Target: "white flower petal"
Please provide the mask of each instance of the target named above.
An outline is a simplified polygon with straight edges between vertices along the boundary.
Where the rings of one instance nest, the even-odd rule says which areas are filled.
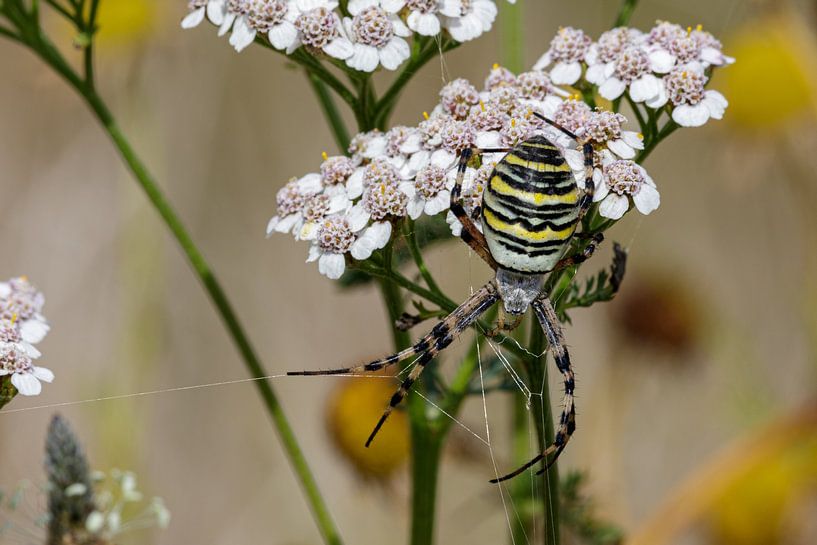
[[[203,7],[195,10],[186,15],[181,22],[181,27],[184,29],[190,29],[198,26],[204,19],[207,10]]]
[[[706,104],[702,102],[694,106],[683,104],[676,107],[672,112],[672,117],[675,122],[684,127],[698,127],[703,125],[710,119],[710,111]]]
[[[445,149],[439,149],[432,153],[431,160],[431,164],[446,169],[454,165],[458,157],[454,152],[449,151]]]
[[[347,9],[352,16],[356,15],[365,9],[371,7],[378,7],[380,0],[349,0],[347,7]]]
[[[583,152],[576,149],[565,149],[563,153],[567,162],[571,169],[578,172],[583,172],[585,168],[584,163],[584,156]]]
[[[357,70],[365,72],[372,72],[377,68],[379,61],[378,49],[376,47],[357,43],[354,46],[354,53],[346,61],[349,66]]]
[[[649,108],[656,109],[662,108],[668,101],[668,96],[666,92],[665,85],[662,83],[659,87],[659,93],[655,98],[646,100],[645,103]]]
[[[318,268],[320,273],[326,276],[330,279],[335,280],[341,277],[345,270],[345,258],[343,254],[329,253],[323,253],[318,260]]]
[[[408,167],[409,171],[417,172],[429,164],[431,157],[431,152],[427,150],[421,150],[411,156],[408,163]]]
[[[407,213],[411,219],[415,220],[419,218],[422,214],[424,210],[425,206],[425,201],[420,195],[416,194],[411,196],[407,204]]]
[[[41,381],[49,383],[53,382],[55,377],[52,371],[44,367],[32,366],[32,372],[33,376]]]
[[[33,374],[27,373],[14,373],[11,377],[11,382],[21,395],[26,396],[35,396],[41,394],[42,387],[38,379]]]
[[[268,33],[268,38],[271,44],[277,49],[282,50],[286,49],[296,42],[298,35],[298,30],[292,22],[288,21],[284,21],[279,24],[272,27]]]
[[[428,36],[434,36],[440,33],[441,27],[439,19],[435,14],[431,13],[424,14],[418,11],[412,11],[407,18],[408,27],[421,35]]]
[[[412,35],[412,31],[408,27],[399,17],[393,16],[391,19],[393,30],[395,35],[401,37],[408,37]]]
[[[582,68],[580,62],[574,62],[570,63],[558,62],[551,71],[551,79],[554,84],[561,85],[571,85],[577,82],[581,75]]]
[[[276,232],[283,233],[291,233],[293,229],[298,222],[301,217],[300,214],[291,214],[282,218],[280,218],[274,228]]]
[[[427,201],[425,205],[424,212],[428,215],[433,216],[447,209],[450,205],[451,193],[447,190],[443,190],[433,198]]]
[[[446,221],[449,225],[450,229],[452,233],[455,237],[459,237],[462,232],[462,225],[453,213],[449,210],[446,217]]]
[[[302,12],[322,7],[333,11],[338,5],[338,0],[295,0],[295,4],[298,10]],[[355,1],[357,0],[352,0],[350,4]]]
[[[607,100],[615,100],[623,94],[627,87],[626,83],[617,78],[614,77],[606,80],[603,84],[599,86],[599,94]]]
[[[390,13],[396,13],[402,9],[406,5],[406,0],[380,0],[380,7],[386,11]]]
[[[31,344],[27,342],[23,342],[18,344],[18,345],[29,357],[33,359],[37,359],[41,357],[41,352],[35,347]]]
[[[358,260],[363,260],[368,259],[375,250],[385,247],[390,238],[392,228],[390,222],[376,222],[366,229],[363,233],[351,246],[350,252],[353,257]]]
[[[308,263],[313,262],[319,259],[322,254],[320,249],[317,244],[312,244],[309,249],[307,258],[306,262]]]
[[[661,74],[670,72],[675,64],[676,58],[667,51],[663,49],[658,49],[649,53],[649,60],[652,71]]]
[[[658,97],[661,91],[662,82],[658,78],[651,74],[645,74],[631,83],[629,93],[631,98],[636,102],[643,102]]]
[[[551,64],[552,62],[550,51],[548,51],[539,58],[532,68],[536,71],[538,70],[542,70]]]
[[[477,134],[475,141],[476,146],[482,148],[498,148],[502,147],[502,137],[500,132],[496,131],[482,131]]]
[[[660,195],[656,188],[651,185],[644,183],[637,193],[633,196],[633,200],[636,207],[642,214],[647,215],[659,207],[660,203]]]
[[[439,7],[439,12],[443,15],[453,18],[457,18],[461,16],[462,10],[462,0],[440,0]]]
[[[95,534],[101,531],[104,527],[105,523],[105,519],[104,515],[100,511],[94,510],[86,518],[85,523],[85,527],[88,532]]]
[[[605,182],[602,174],[600,169],[594,169],[593,175],[594,187],[594,192],[593,201],[598,202],[604,199],[608,195],[609,191],[609,187]]]
[[[642,136],[638,133],[634,131],[622,131],[621,136],[622,140],[628,145],[633,148],[639,150],[644,149],[644,145]]]
[[[604,73],[605,71],[605,64],[591,64],[587,69],[585,75],[585,79],[591,83],[598,85],[600,85],[604,82],[606,78]]]
[[[222,0],[210,0],[206,7],[206,14],[211,23],[217,26],[223,25],[224,18],[227,12],[226,2]]]
[[[222,36],[226,34],[232,27],[236,19],[237,15],[228,11],[225,15],[222,22],[218,32],[218,36]]]
[[[616,140],[608,141],[607,146],[610,150],[620,157],[624,159],[630,159],[634,158],[636,154],[632,147],[628,145],[625,141],[621,139]]]
[[[351,41],[344,37],[340,36],[334,39],[325,46],[323,47],[323,51],[332,57],[344,60],[349,59],[355,52],[354,46]]]
[[[239,17],[235,22],[232,33],[230,37],[229,42],[237,52],[240,52],[253,43],[256,35],[256,31],[250,27],[248,22],[247,17]]]
[[[472,13],[470,13],[457,19],[452,19],[448,21],[448,28],[449,32],[454,39],[459,42],[466,42],[476,38],[484,32],[483,27],[483,23],[479,17]]]
[[[402,64],[410,55],[410,49],[408,43],[402,38],[395,36],[383,47],[379,51],[380,63],[387,69],[394,70]]]
[[[370,213],[365,208],[362,202],[357,202],[349,211],[346,216],[346,219],[352,232],[357,232],[363,229],[369,221],[371,217]]]
[[[43,340],[47,333],[49,332],[50,328],[46,322],[35,318],[36,319],[30,319],[20,324],[20,333],[23,340],[32,344],[36,344]]]
[[[355,170],[346,182],[346,190],[349,198],[354,199],[360,197],[363,192],[363,185],[365,169],[361,167]]]
[[[629,202],[628,198],[617,194],[611,193],[606,196],[599,206],[599,214],[610,219],[620,219],[627,211],[629,207]]]

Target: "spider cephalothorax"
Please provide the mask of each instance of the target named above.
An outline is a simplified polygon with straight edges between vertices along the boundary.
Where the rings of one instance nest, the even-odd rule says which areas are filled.
[[[368,446],[395,407],[402,401],[427,364],[496,302],[502,301],[503,311],[519,317],[531,307],[543,329],[556,364],[564,379],[565,397],[553,444],[525,465],[491,482],[499,482],[515,476],[544,459],[547,467],[554,462],[564,448],[575,428],[574,375],[556,312],[543,288],[544,275],[587,260],[601,240],[601,234],[592,238],[582,253],[565,257],[576,229],[592,202],[594,187],[592,176],[593,149],[590,143],[581,144],[585,162],[584,190],[581,191],[561,149],[543,135],[535,135],[511,148],[465,149],[460,153],[457,182],[451,193],[451,211],[462,224],[461,238],[496,271],[495,278],[485,284],[413,346],[388,357],[355,367],[320,371],[304,371],[288,373],[294,375],[322,375],[357,373],[378,370],[415,357],[408,375],[400,386],[366,442]],[[470,215],[464,209],[461,196],[462,184],[468,163],[481,153],[505,153],[491,174],[485,189],[480,210]],[[578,143],[578,136],[535,113],[542,119]],[[481,217],[482,231],[474,224],[472,217]]]

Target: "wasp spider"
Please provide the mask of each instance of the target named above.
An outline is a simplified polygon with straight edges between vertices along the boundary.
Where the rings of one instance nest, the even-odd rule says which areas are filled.
[[[587,260],[601,241],[601,234],[592,238],[582,253],[564,257],[577,227],[592,202],[594,187],[592,176],[593,149],[590,143],[580,144],[576,135],[541,116],[536,115],[581,145],[585,160],[585,189],[581,192],[561,150],[545,136],[537,135],[519,143],[514,148],[466,149],[460,153],[457,180],[451,194],[451,209],[463,226],[461,238],[496,271],[495,278],[485,284],[413,346],[388,357],[360,366],[330,370],[290,372],[289,375],[330,375],[376,371],[412,358],[416,360],[366,442],[368,447],[395,407],[402,401],[427,364],[495,303],[501,300],[506,314],[521,317],[530,306],[543,329],[556,364],[564,379],[564,403],[553,444],[523,466],[504,476],[490,481],[496,483],[517,476],[540,461],[545,460],[544,471],[553,464],[565,447],[575,429],[574,374],[555,310],[543,288],[545,275]],[[483,153],[505,153],[492,172],[483,195],[481,208],[473,217],[481,217],[483,231],[479,230],[463,206],[461,197],[462,181],[471,157]]]

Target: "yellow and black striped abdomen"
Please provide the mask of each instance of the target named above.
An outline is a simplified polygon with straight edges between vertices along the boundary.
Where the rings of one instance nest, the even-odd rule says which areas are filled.
[[[514,271],[536,273],[549,272],[563,255],[575,230],[579,212],[579,191],[572,172],[561,151],[541,135],[516,145],[496,166],[483,195],[482,217],[484,233],[492,256],[503,267]]]

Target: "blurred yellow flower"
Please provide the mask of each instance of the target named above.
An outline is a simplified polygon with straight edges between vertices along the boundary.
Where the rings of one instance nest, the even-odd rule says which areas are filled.
[[[800,16],[787,12],[761,18],[744,25],[727,43],[725,50],[739,61],[722,72],[716,71],[717,83],[729,98],[729,114],[726,118],[734,124],[743,128],[759,130],[777,127],[803,115],[813,115],[817,106],[817,43]]]
[[[97,38],[101,51],[105,51],[106,47],[126,47],[140,44],[145,41],[167,16],[165,12],[167,2],[158,2],[154,0],[106,0],[100,4],[97,20],[98,31]]]
[[[784,526],[789,511],[798,505],[801,498],[817,486],[817,437],[812,436],[806,440],[793,444],[770,459],[761,460],[723,490],[713,504],[709,521],[718,543],[733,545],[769,545],[785,543]]]
[[[379,479],[387,478],[403,465],[407,459],[409,451],[409,428],[406,414],[401,411],[395,411],[369,448],[365,448],[364,444],[396,388],[395,381],[375,377],[346,379],[339,380],[337,389],[331,397],[327,409],[327,427],[338,449],[362,476]]]

